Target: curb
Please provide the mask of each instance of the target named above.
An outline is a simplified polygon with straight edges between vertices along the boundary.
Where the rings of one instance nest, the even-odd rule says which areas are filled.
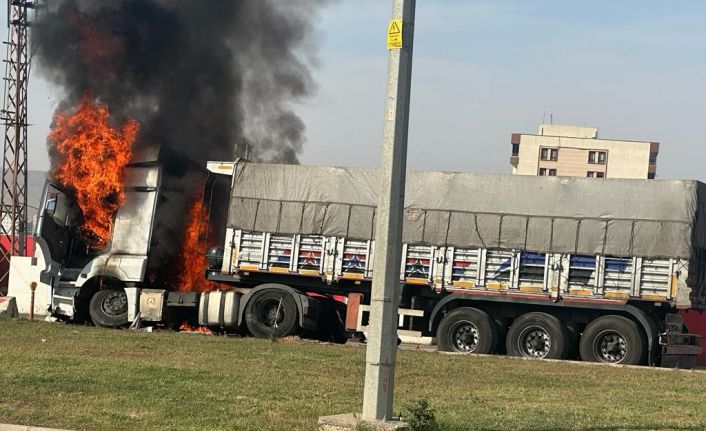
[[[0,424],[0,431],[71,431],[69,430],[64,430],[49,428],[39,427],[20,425],[4,424]]]
[[[467,353],[447,352],[440,351],[434,346],[410,344],[400,344],[397,349],[401,350],[425,352],[424,353],[452,356],[463,356],[481,358],[503,358],[503,360],[516,361],[526,361],[541,362],[563,364],[573,364],[578,366],[597,367],[605,367],[653,371],[666,372],[677,372],[703,374],[706,373],[706,366],[700,365],[696,365],[693,369],[683,368],[672,368],[642,365],[608,364],[610,363],[589,362],[565,359],[548,359],[530,358],[501,355]],[[366,344],[362,343],[349,341],[344,345],[347,347],[357,347],[364,348]]]
[[[650,371],[669,372],[675,372],[694,373],[701,374],[706,373],[706,369],[701,366],[697,366],[693,369],[683,368],[672,368],[642,365],[636,365],[616,364],[560,359],[549,359],[531,358],[502,355],[472,354],[458,353],[454,352],[428,351],[434,353],[451,356],[467,356],[504,358],[508,360],[523,361],[532,361],[562,364],[573,364],[578,366],[593,367],[605,367],[623,369],[630,369]]]
[[[0,318],[9,319],[17,318],[19,315],[17,307],[17,303],[15,297],[7,296],[0,296]]]

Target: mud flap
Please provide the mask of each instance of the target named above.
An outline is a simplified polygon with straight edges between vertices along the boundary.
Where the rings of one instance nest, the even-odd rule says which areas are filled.
[[[702,352],[702,339],[701,335],[695,334],[682,333],[683,321],[682,316],[670,313],[665,316],[667,331],[659,336],[659,342],[661,349],[661,355],[660,366],[667,368],[679,368],[694,369],[697,358]]]
[[[300,327],[304,329],[315,331],[319,329],[319,317],[321,313],[321,302],[315,298],[300,293],[295,296],[295,300],[299,303],[300,317]]]

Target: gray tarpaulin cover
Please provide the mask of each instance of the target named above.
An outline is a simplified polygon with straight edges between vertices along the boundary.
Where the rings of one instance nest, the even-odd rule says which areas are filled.
[[[408,172],[405,198],[404,239],[405,243],[529,250],[543,252],[649,257],[690,258],[695,248],[706,247],[706,233],[704,215],[706,200],[706,185],[695,181],[599,179],[497,175],[446,172]],[[373,239],[378,186],[378,172],[374,169],[241,163],[236,169],[228,220],[230,228],[286,234],[315,234],[347,237],[353,239]]]

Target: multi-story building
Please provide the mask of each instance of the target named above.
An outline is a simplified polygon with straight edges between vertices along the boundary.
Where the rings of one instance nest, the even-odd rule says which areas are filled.
[[[612,178],[634,178],[651,179],[655,178],[657,157],[660,144],[656,142],[598,139],[598,128],[574,126],[544,124],[539,126],[538,134],[511,134],[512,154],[510,161],[515,175],[573,176],[581,177]]]

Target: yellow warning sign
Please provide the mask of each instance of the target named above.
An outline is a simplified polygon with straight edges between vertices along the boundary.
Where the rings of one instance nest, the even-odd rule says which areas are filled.
[[[402,24],[402,19],[391,19],[388,29],[387,42],[387,49],[401,49],[403,45]]]

